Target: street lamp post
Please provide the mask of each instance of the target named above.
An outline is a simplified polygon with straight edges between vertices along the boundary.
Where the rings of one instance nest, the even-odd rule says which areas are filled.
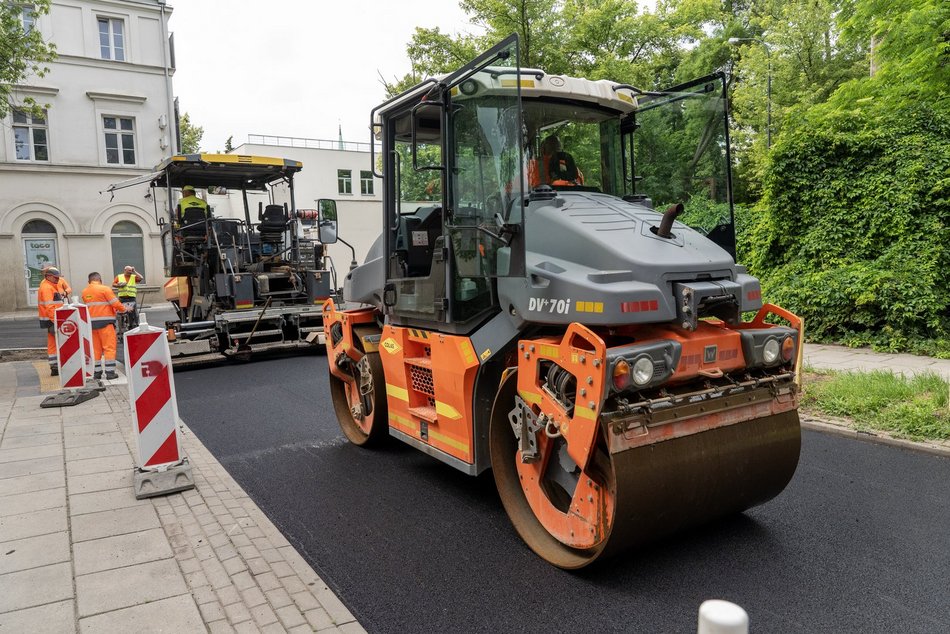
[[[767,148],[771,148],[772,118],[772,74],[771,53],[769,45],[762,38],[742,38],[732,37],[727,41],[734,46],[746,41],[756,42],[762,45],[765,50],[767,58]]]

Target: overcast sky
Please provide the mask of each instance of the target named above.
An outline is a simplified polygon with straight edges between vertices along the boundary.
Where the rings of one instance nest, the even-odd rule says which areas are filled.
[[[177,68],[174,77],[174,92],[179,99],[181,112],[188,112],[193,123],[205,128],[200,148],[205,151],[223,150],[226,138],[233,135],[234,146],[246,142],[249,133],[337,140],[339,124],[345,141],[369,142],[369,111],[385,98],[379,74],[391,80],[410,71],[405,48],[416,26],[439,27],[446,33],[481,32],[468,21],[456,0],[342,0],[269,0],[261,3],[248,0],[170,0],[174,9],[169,25],[175,37]]]

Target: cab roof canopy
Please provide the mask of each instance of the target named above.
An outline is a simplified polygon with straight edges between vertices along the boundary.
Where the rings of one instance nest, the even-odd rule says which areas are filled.
[[[218,186],[230,189],[264,190],[268,184],[287,178],[302,169],[302,162],[286,159],[244,155],[220,154],[190,154],[172,156],[162,161],[157,167],[151,182],[153,186],[163,187],[167,185],[178,188],[189,185],[199,188]]]

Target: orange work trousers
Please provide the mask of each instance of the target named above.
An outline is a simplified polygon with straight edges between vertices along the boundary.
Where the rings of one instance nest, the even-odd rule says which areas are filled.
[[[48,362],[51,368],[57,367],[58,364],[57,359],[57,354],[56,339],[55,335],[50,333],[48,329],[47,334],[47,344]]]
[[[115,368],[117,339],[114,325],[110,324],[103,327],[92,330],[93,350],[94,359],[93,366],[97,366],[101,358],[105,356],[104,365],[107,371],[111,368]]]

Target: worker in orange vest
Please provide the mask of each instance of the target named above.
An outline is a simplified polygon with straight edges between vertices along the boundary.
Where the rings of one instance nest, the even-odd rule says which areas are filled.
[[[47,329],[47,345],[48,361],[52,377],[58,375],[57,354],[55,332],[55,311],[64,305],[66,298],[62,291],[60,284],[60,271],[52,266],[45,269],[44,278],[40,285],[38,292],[38,315],[40,327]]]
[[[541,185],[565,186],[584,185],[584,175],[576,165],[572,156],[564,151],[559,137],[552,134],[542,142],[540,150],[540,157],[528,159],[528,188],[533,189]]]
[[[72,293],[72,289],[65,277],[64,278],[61,274],[59,278],[58,286],[63,297],[64,301],[68,299]],[[50,267],[57,268],[55,264],[51,263],[46,263],[40,268],[43,272]]]
[[[89,285],[81,292],[81,300],[88,308],[92,330],[94,362],[94,379],[102,379],[102,371],[98,369],[99,360],[104,356],[103,367],[106,379],[114,379],[118,378],[116,371],[116,352],[117,340],[115,328],[115,317],[118,312],[125,312],[126,308],[117,298],[110,287],[103,284],[101,276],[97,271],[88,275]]]

